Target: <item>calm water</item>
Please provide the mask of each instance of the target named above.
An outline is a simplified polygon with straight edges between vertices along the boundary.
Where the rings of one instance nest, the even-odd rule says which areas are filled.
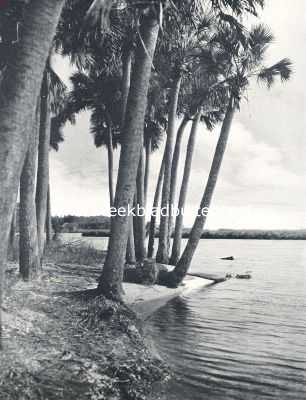
[[[175,378],[169,385],[167,392],[167,400],[223,400],[306,399],[306,241],[270,241],[206,240],[201,242],[192,267],[192,271],[242,273],[251,270],[253,278],[249,281],[235,279],[174,300],[155,313],[149,321],[148,329],[153,338],[160,353],[173,369]],[[94,238],[91,243],[100,248],[105,248],[106,243],[105,239]],[[234,255],[236,261],[220,261],[219,257]]]
[[[166,398],[173,400],[221,400],[239,399],[243,400],[264,399],[306,399],[306,242],[206,240],[201,242],[193,267],[193,271],[218,272],[240,272],[252,271],[253,279],[248,281],[234,279],[222,284],[193,293],[189,296],[174,300],[158,311],[150,320],[149,330],[154,339],[158,349],[174,370],[176,378],[169,386]],[[220,261],[218,257],[235,255],[236,261]]]

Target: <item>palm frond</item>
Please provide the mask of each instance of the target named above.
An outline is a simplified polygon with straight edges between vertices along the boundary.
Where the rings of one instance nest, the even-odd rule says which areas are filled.
[[[49,94],[51,110],[54,114],[58,114],[61,110],[65,101],[67,93],[67,87],[65,84],[49,63],[47,63],[46,70],[47,76],[48,74],[49,90]]]
[[[284,58],[275,64],[269,67],[265,67],[261,69],[257,76],[258,82],[261,82],[267,85],[268,88],[272,88],[270,87],[275,83],[275,79],[279,77],[282,82],[285,82],[289,80],[293,72],[292,66],[292,62],[288,58]]]
[[[274,36],[269,27],[263,24],[260,24],[255,26],[250,30],[248,44],[250,53],[254,59],[258,63],[262,61],[264,57],[266,51],[268,47],[274,40]]]

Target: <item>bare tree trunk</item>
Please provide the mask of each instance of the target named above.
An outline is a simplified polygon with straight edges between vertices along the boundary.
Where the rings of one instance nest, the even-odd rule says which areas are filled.
[[[123,61],[123,66],[122,87],[122,106],[121,123],[121,127],[122,131],[124,129],[126,113],[127,106],[131,80],[132,64],[132,60],[133,52],[132,50],[128,50],[124,56]]]
[[[186,275],[191,265],[192,259],[202,235],[207,216],[207,212],[210,206],[213,194],[215,189],[227,143],[231,127],[235,111],[235,108],[231,100],[227,110],[215,152],[210,172],[205,190],[202,199],[198,213],[193,226],[185,249],[177,265],[169,277],[170,286],[176,286],[180,284]]]
[[[14,206],[16,204],[19,180],[29,141],[28,133],[26,129],[26,121],[30,118],[33,108],[33,101],[39,94],[40,84],[52,41],[64,2],[64,0],[32,0],[27,9],[22,28],[21,36],[15,56],[11,60],[1,84],[1,92],[6,94],[0,97],[0,178],[1,191],[0,196],[0,309],[1,305],[5,261],[7,253],[9,232]],[[0,320],[0,339],[1,337],[1,318]]]
[[[121,126],[121,130],[123,133],[124,127],[128,98],[130,89],[131,76],[132,68],[132,63],[133,51],[129,48],[125,53],[123,59],[123,66],[122,89],[122,105]],[[126,255],[126,262],[129,264],[135,264],[136,260],[135,251],[134,232],[133,221],[133,216],[130,216],[129,227],[129,231],[127,244]]]
[[[134,222],[134,226],[135,228],[134,232],[135,242],[135,249],[136,261],[143,262],[146,256],[145,242],[146,234],[145,217],[144,210],[145,212],[144,201],[144,153],[141,147],[140,157],[137,175],[136,184],[136,202],[138,206],[141,211],[141,215],[136,215]]]
[[[171,173],[175,129],[175,125],[178,101],[182,78],[179,76],[174,83],[170,97],[170,105],[169,116],[165,154],[165,168],[162,195],[161,208],[164,210],[161,216],[160,221],[159,243],[156,260],[161,263],[167,264],[169,260],[168,247],[169,212],[172,212],[169,208]]]
[[[51,243],[52,239],[52,225],[51,206],[51,197],[50,186],[50,182],[48,186],[47,206],[46,225],[46,241],[47,245]]]
[[[181,145],[184,132],[189,120],[187,117],[184,117],[178,130],[176,140],[173,156],[171,171],[170,197],[169,200],[170,207],[174,208],[175,204],[176,189],[179,164],[180,159]],[[169,216],[168,235],[168,251],[169,253],[170,246],[171,236],[172,238],[173,222],[174,218],[171,212]]]
[[[29,128],[34,131],[30,138],[29,146],[22,171],[20,181],[20,201],[19,224],[20,229],[19,244],[19,270],[23,280],[27,281],[36,277],[41,269],[37,229],[35,198],[35,189],[37,166],[38,138],[39,107],[38,105],[35,118],[32,118],[33,123],[28,124]]]
[[[45,72],[42,84],[41,93],[41,112],[39,136],[38,157],[37,183],[36,194],[36,208],[37,216],[38,238],[41,258],[43,257],[45,241],[45,225],[47,210],[47,200],[49,177],[49,161],[50,139],[50,124],[51,120],[49,100],[49,85],[47,72]]]
[[[129,218],[129,230],[127,247],[126,254],[126,260],[127,264],[132,264],[132,265],[136,263],[135,247],[134,236],[134,219],[132,215]]]
[[[149,180],[150,171],[151,155],[152,147],[151,138],[147,138],[145,142],[145,149],[146,153],[145,164],[144,186],[144,199],[145,209],[147,205],[148,190]]]
[[[148,258],[152,258],[154,253],[155,234],[156,232],[156,220],[157,216],[156,213],[159,203],[161,195],[162,186],[164,174],[165,159],[165,155],[164,154],[160,168],[159,174],[154,197],[152,211],[151,216],[149,233],[148,250]]]
[[[11,224],[10,228],[9,243],[8,250],[9,258],[10,256],[13,260],[15,259],[16,241],[17,221],[17,204],[14,209]]]
[[[151,73],[152,63],[159,31],[159,24],[154,15],[143,19],[140,29],[143,43],[139,42],[136,51],[135,64],[127,108],[121,150],[115,201],[115,205],[118,210],[122,206],[126,211],[123,216],[117,215],[113,218],[110,238],[108,252],[98,288],[98,292],[103,293],[106,297],[121,301],[123,268],[125,259],[128,236],[129,224],[129,217],[127,211],[127,207],[132,204],[142,141],[145,115],[147,103],[147,97]]]
[[[110,207],[113,207],[114,203],[114,196],[113,177],[113,145],[112,130],[110,126],[108,129],[108,140],[107,144],[108,158],[108,165],[109,185],[109,189],[110,203]]]
[[[176,265],[179,259],[181,250],[181,242],[183,225],[184,211],[188,190],[188,186],[190,178],[192,161],[194,152],[197,131],[201,116],[201,112],[198,112],[195,117],[192,126],[188,142],[185,163],[183,178],[180,193],[178,205],[178,209],[179,213],[176,218],[175,230],[173,243],[172,250],[171,261],[170,261],[172,265]]]

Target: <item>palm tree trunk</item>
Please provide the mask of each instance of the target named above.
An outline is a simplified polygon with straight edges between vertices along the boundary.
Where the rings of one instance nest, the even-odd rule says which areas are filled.
[[[135,230],[134,234],[135,240],[135,249],[136,261],[143,262],[146,256],[145,241],[146,236],[145,215],[144,210],[145,212],[144,201],[144,153],[142,148],[141,150],[136,182],[136,202],[138,206],[141,211],[141,215],[136,215],[134,223]]]
[[[51,206],[51,200],[50,183],[48,186],[47,206],[46,225],[46,241],[47,245],[51,243],[52,239],[52,225]]]
[[[145,153],[146,151],[145,166],[144,185],[144,206],[146,209],[147,203],[148,192],[149,178],[150,173],[151,155],[152,147],[151,138],[148,138],[145,143]]]
[[[169,214],[171,211],[169,208],[170,193],[171,173],[173,151],[173,147],[175,131],[175,125],[178,101],[182,78],[179,76],[176,80],[172,89],[170,97],[171,101],[170,105],[169,116],[165,154],[165,167],[163,185],[161,207],[163,211],[160,220],[160,224],[159,243],[156,260],[161,263],[167,264],[169,259],[168,238],[169,218]]]
[[[116,215],[113,219],[111,229],[111,235],[106,259],[102,274],[99,281],[98,292],[102,293],[107,297],[121,301],[123,268],[125,259],[129,227],[129,217],[127,211],[127,207],[132,204],[142,141],[145,115],[147,103],[147,97],[151,74],[152,63],[159,31],[159,24],[155,15],[143,19],[141,29],[142,43],[139,42],[136,50],[135,65],[129,96],[129,101],[127,107],[120,158],[115,203],[117,210],[121,207],[126,210],[125,216]]]
[[[29,146],[20,179],[20,201],[19,224],[20,229],[19,244],[19,262],[20,274],[23,279],[27,281],[36,277],[41,269],[40,260],[40,256],[38,240],[36,215],[35,196],[36,166],[38,146],[38,134],[39,106],[35,118],[33,118],[34,123],[29,125],[29,129],[35,130],[34,131],[30,138]]]
[[[133,51],[129,48],[125,53],[123,57],[123,66],[122,89],[122,103],[121,126],[121,131],[123,131],[124,127],[127,105],[130,88],[131,77],[132,67],[132,63]],[[127,264],[135,264],[136,260],[135,251],[134,232],[133,221],[133,216],[130,216],[129,227],[129,231],[127,244],[126,255],[126,260]]]
[[[219,174],[228,139],[235,111],[235,107],[231,100],[227,110],[215,152],[210,172],[207,183],[198,212],[198,214],[192,227],[188,241],[184,251],[176,267],[170,275],[169,280],[174,287],[180,284],[186,275],[191,265],[192,259],[202,235],[207,216],[207,212],[209,209]]]
[[[187,117],[184,117],[178,130],[176,140],[173,156],[171,171],[171,175],[170,194],[169,203],[174,209],[175,203],[176,189],[179,164],[182,140],[184,132],[189,120]],[[170,248],[170,243],[172,235],[174,217],[171,212],[169,216],[168,235],[168,252]]]
[[[176,218],[175,230],[170,264],[176,265],[180,256],[181,248],[181,239],[182,235],[184,211],[191,171],[192,160],[194,151],[197,131],[201,116],[201,112],[198,112],[195,117],[192,126],[188,142],[185,162],[184,171],[181,187],[178,205],[178,209],[179,213]]]
[[[130,88],[131,77],[132,65],[132,58],[133,52],[132,50],[128,50],[124,56],[123,59],[123,66],[122,87],[122,105],[121,122],[121,126],[122,130],[124,128],[128,99]]]
[[[10,226],[14,207],[16,203],[19,181],[29,142],[28,132],[25,132],[26,121],[30,118],[33,108],[33,101],[39,94],[40,86],[47,57],[64,2],[64,0],[32,0],[27,7],[26,14],[23,21],[21,38],[17,46],[17,50],[14,57],[10,60],[10,64],[1,83],[1,92],[6,94],[0,98],[0,179],[1,192],[0,190],[0,310],[1,305],[3,281],[4,277],[4,267],[6,259]],[[0,341],[1,339],[1,317],[0,319]]]
[[[45,225],[47,210],[47,201],[49,177],[49,160],[50,138],[50,124],[51,120],[49,100],[49,85],[47,73],[45,72],[42,85],[41,94],[41,113],[39,137],[38,156],[37,184],[36,193],[36,202],[37,222],[39,246],[41,259],[43,256],[45,241]]]
[[[108,140],[107,144],[108,158],[108,165],[109,185],[109,189],[110,203],[110,207],[113,207],[114,203],[114,196],[113,177],[113,144],[112,133],[112,129],[110,126],[108,129]]]
[[[10,229],[9,241],[8,252],[10,258],[14,260],[15,260],[16,239],[17,223],[17,206],[15,206],[13,213]]]
[[[149,237],[148,244],[148,258],[152,258],[154,253],[155,234],[156,232],[156,220],[157,216],[155,211],[157,210],[159,203],[161,195],[162,186],[164,174],[165,159],[165,155],[164,154],[162,161],[159,173],[154,197],[150,223]]]
[[[135,248],[134,235],[134,219],[132,215],[129,218],[129,230],[127,247],[126,254],[126,263],[132,265],[134,265],[136,262]]]

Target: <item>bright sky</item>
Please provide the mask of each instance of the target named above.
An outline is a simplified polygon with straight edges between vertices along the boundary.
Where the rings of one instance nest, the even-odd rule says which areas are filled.
[[[234,121],[230,139],[208,219],[207,228],[236,228],[283,229],[306,228],[306,114],[304,108],[306,104],[305,78],[306,64],[305,48],[306,34],[306,24],[301,16],[306,15],[306,0],[267,0],[267,5],[261,20],[269,26],[277,39],[271,48],[268,62],[275,62],[284,57],[290,57],[294,64],[294,75],[290,82],[284,85],[278,84],[269,91],[254,83],[248,92],[248,102],[244,102]],[[59,215],[67,214],[88,215],[108,214],[107,153],[105,149],[95,149],[89,129],[89,115],[83,112],[78,119],[75,127],[67,126],[65,130],[65,140],[58,153],[51,153],[52,213]],[[185,226],[191,226],[205,186],[220,127],[213,132],[209,132],[202,126],[199,130],[188,199],[188,213],[186,217]],[[162,149],[153,156],[149,193],[149,206],[152,202],[162,155]],[[69,75],[69,64],[57,59],[56,69],[65,78]],[[181,177],[188,134],[186,130],[180,173]]]

